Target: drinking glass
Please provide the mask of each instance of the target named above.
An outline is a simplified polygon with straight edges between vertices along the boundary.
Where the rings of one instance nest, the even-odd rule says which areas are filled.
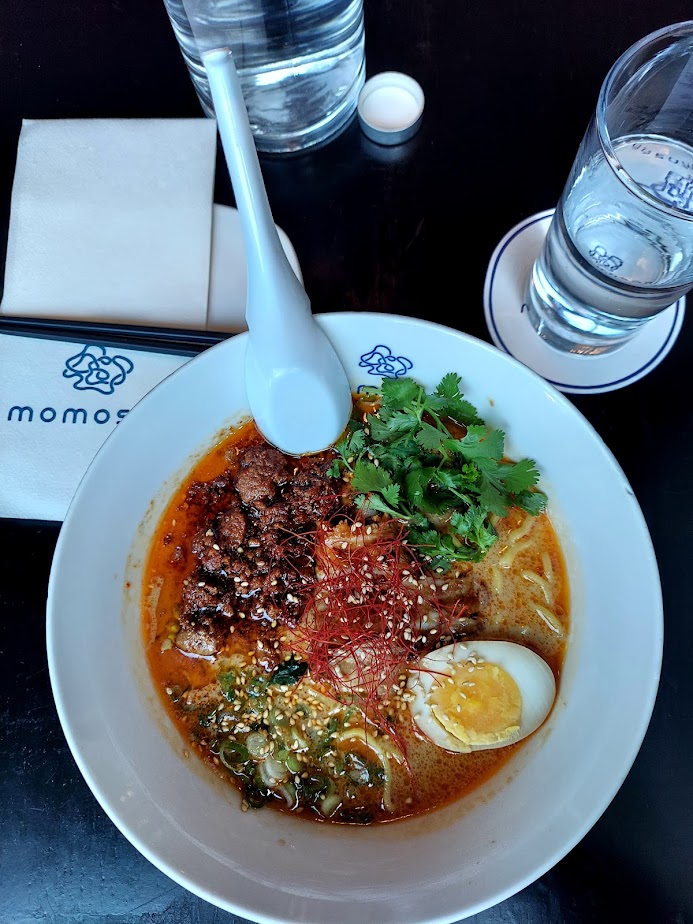
[[[555,348],[573,353],[602,354],[623,344],[659,313],[675,303],[693,287],[693,21],[685,21],[655,31],[628,48],[612,66],[601,87],[596,106],[551,221],[541,252],[533,266],[525,297],[527,312],[536,332]]]

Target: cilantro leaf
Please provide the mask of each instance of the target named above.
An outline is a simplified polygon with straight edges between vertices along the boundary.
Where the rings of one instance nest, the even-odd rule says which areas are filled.
[[[464,514],[454,513],[451,518],[451,528],[459,535],[466,539],[469,544],[478,548],[480,552],[485,553],[495,541],[497,537],[495,529],[488,524],[486,511],[480,506],[470,505]]]
[[[372,439],[378,442],[386,443],[413,432],[417,422],[408,415],[400,412],[388,415],[384,414],[379,417],[374,415],[369,416],[369,425]]]
[[[503,432],[499,430],[488,431],[486,427],[479,425],[472,425],[468,427],[466,436],[460,440],[446,440],[446,446],[464,456],[467,460],[476,461],[487,459],[501,460],[503,454],[505,437]]]
[[[546,509],[548,499],[545,493],[538,491],[524,491],[514,496],[514,501],[515,505],[532,515],[538,515]]]
[[[435,469],[417,466],[411,469],[406,475],[405,484],[406,495],[409,502],[414,508],[422,505],[427,490],[432,478],[435,473]]]
[[[483,475],[481,479],[478,501],[487,511],[501,517],[505,516],[508,512],[509,503],[507,503],[506,498],[504,494],[488,476]]]
[[[355,464],[352,482],[352,488],[359,493],[380,492],[390,487],[394,484],[389,472],[383,468],[377,467],[372,463],[360,461]]]
[[[404,378],[395,379],[384,379],[381,386],[383,407],[387,408],[390,407],[402,409],[415,403],[422,400],[424,393],[422,386],[410,378]]]
[[[453,373],[447,373],[436,388],[436,394],[444,400],[441,412],[458,422],[468,426],[483,423],[477,412],[476,408],[469,402],[464,399],[460,391],[461,377]]]
[[[423,422],[415,437],[416,441],[422,448],[433,452],[440,451],[444,438],[445,440],[446,433],[432,426],[426,422]]]
[[[503,477],[503,479],[506,489],[513,494],[519,494],[533,486],[537,483],[539,476],[533,460],[528,459],[524,459],[516,463],[508,465]]]

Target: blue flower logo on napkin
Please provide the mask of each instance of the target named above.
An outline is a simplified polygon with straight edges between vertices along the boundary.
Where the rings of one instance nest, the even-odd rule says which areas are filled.
[[[80,352],[67,359],[63,373],[63,377],[77,379],[73,383],[73,387],[78,390],[93,390],[105,395],[113,394],[115,388],[124,382],[126,378],[134,369],[134,365],[131,360],[124,356],[116,354],[109,356],[106,348],[100,345],[86,344]]]

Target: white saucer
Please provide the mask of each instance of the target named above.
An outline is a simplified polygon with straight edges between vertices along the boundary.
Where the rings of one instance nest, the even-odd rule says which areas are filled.
[[[498,244],[489,263],[484,288],[484,308],[487,327],[495,345],[535,371],[561,391],[568,393],[589,394],[615,390],[637,381],[658,365],[671,349],[681,329],[685,312],[685,297],[681,299],[648,323],[629,341],[612,352],[594,356],[562,353],[546,343],[534,330],[527,315],[524,300],[524,290],[534,261],[541,249],[554,209],[550,209],[533,215],[514,226]]]

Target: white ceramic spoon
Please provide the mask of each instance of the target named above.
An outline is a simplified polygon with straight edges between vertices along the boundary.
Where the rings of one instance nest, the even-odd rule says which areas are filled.
[[[249,405],[258,429],[269,442],[286,453],[298,455],[320,451],[336,442],[346,427],[352,408],[351,388],[344,369],[332,344],[312,314],[308,296],[295,274],[283,250],[271,212],[243,95],[231,51],[224,47],[200,53],[207,73],[219,131],[242,225],[247,259],[246,321],[249,333],[246,354],[245,380]]]

